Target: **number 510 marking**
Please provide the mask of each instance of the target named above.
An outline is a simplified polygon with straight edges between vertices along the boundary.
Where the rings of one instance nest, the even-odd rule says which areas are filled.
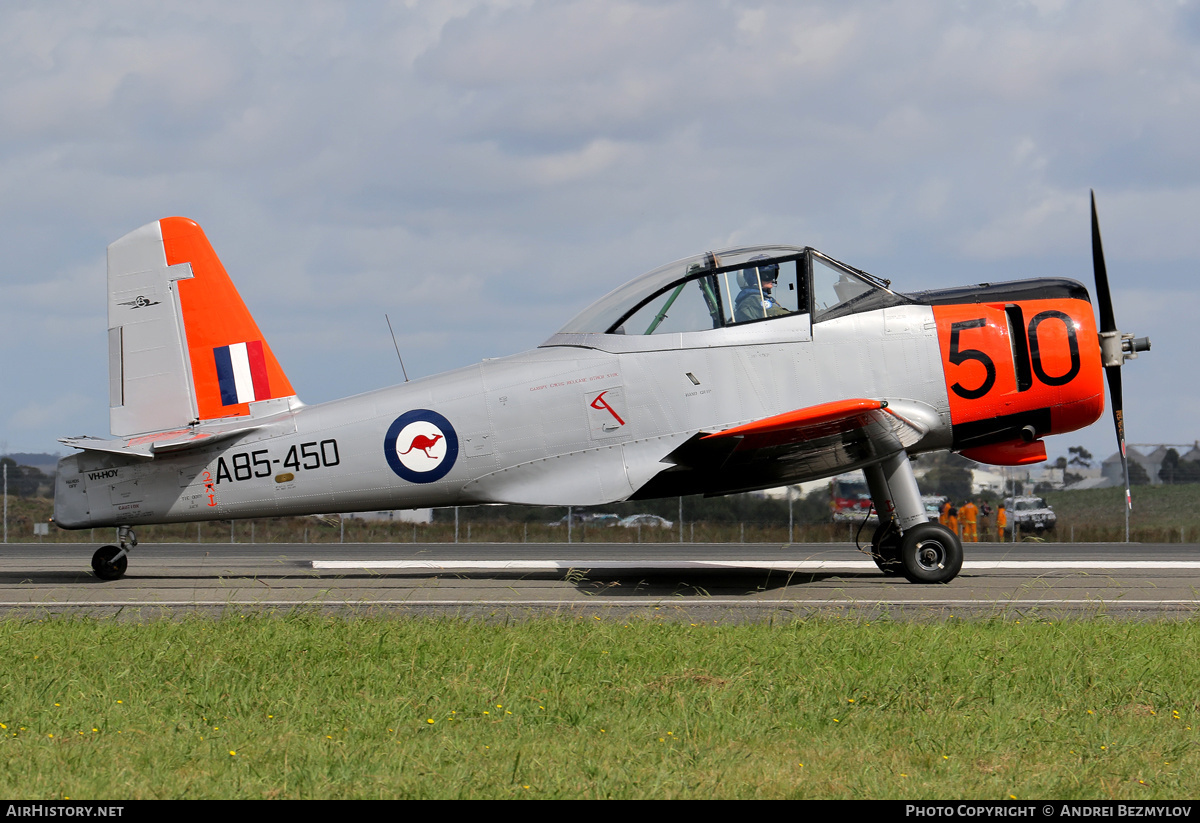
[[[1075,323],[1068,315],[1061,311],[1050,309],[1035,315],[1029,322],[1025,330],[1028,342],[1028,348],[1018,345],[1014,354],[1014,363],[1018,378],[1018,391],[1023,392],[1032,387],[1032,381],[1021,379],[1022,373],[1028,374],[1030,367],[1045,386],[1061,386],[1071,382],[1080,373],[1081,361]],[[948,359],[951,364],[958,365],[971,361],[979,362],[985,368],[985,378],[977,388],[968,388],[957,382],[950,385],[951,390],[960,397],[972,400],[981,398],[990,392],[996,381],[996,366],[991,356],[979,349],[961,348],[960,334],[964,331],[988,326],[985,318],[954,322],[951,325],[951,337]],[[1066,332],[1070,364],[1068,370],[1060,375],[1052,375],[1047,372],[1042,358],[1043,351],[1039,341],[1039,328],[1043,322],[1051,319],[1061,321]]]

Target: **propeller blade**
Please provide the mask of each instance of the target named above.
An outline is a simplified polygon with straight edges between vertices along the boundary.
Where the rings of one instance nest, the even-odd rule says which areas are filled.
[[[1117,332],[1102,245],[1095,200],[1094,190],[1091,190],[1091,215],[1093,259],[1097,301],[1100,318],[1100,332]]]
[[[1091,193],[1091,220],[1093,261],[1097,303],[1100,319],[1100,333],[1119,333],[1116,325],[1103,251],[1096,207],[1094,189]],[[1128,462],[1124,427],[1121,364],[1105,366],[1119,450],[1121,456],[1125,489],[1127,512],[1132,509]]]
[[[1105,368],[1116,431],[1117,440],[1122,463],[1127,509],[1131,511],[1131,490],[1124,428],[1121,366],[1111,366]]]

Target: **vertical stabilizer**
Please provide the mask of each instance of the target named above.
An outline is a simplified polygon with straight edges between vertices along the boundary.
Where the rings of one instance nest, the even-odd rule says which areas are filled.
[[[144,226],[108,246],[110,422],[113,435],[124,436],[179,428],[198,422],[250,415],[250,402],[295,396],[293,389],[199,225],[185,218],[171,217]]]

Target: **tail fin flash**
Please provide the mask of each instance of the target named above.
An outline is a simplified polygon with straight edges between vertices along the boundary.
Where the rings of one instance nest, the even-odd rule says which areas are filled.
[[[291,385],[199,225],[187,218],[173,217],[150,223],[109,246],[110,423],[113,435],[124,436],[176,428],[198,422],[250,415],[250,402],[295,396]]]

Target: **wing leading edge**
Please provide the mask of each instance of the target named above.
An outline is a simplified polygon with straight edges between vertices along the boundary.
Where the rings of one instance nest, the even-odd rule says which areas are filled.
[[[660,473],[635,493],[635,499],[698,493],[717,495],[773,487],[837,474],[880,461],[919,442],[937,424],[938,416],[933,408],[909,400],[896,403],[875,399],[854,398],[798,409],[715,432],[700,432],[663,459],[674,466]]]

